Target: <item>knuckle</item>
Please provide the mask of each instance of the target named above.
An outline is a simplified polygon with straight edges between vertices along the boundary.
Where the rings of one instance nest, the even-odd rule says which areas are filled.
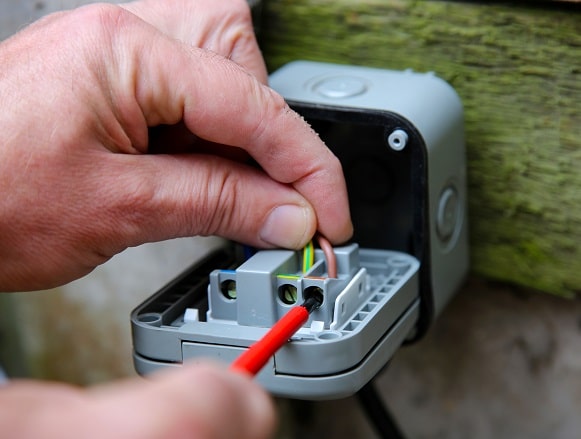
[[[202,227],[204,235],[211,235],[230,230],[236,226],[234,219],[236,209],[235,207],[239,191],[238,180],[229,173],[221,172],[216,172],[212,173],[208,184],[207,197],[207,201],[199,217],[203,219]]]
[[[234,59],[234,52],[246,49],[251,46],[254,42],[255,37],[252,22],[252,16],[250,8],[246,0],[233,0],[228,2],[223,2],[222,6],[224,10],[218,11],[223,28],[220,37],[223,41],[228,42],[229,49],[229,53],[224,53],[230,58]]]
[[[228,3],[227,8],[232,15],[245,19],[250,19],[251,13],[250,6],[246,0],[230,0]]]
[[[268,93],[268,97],[271,106],[271,110],[276,114],[285,115],[292,111],[282,96],[277,92],[270,88],[265,88]]]
[[[94,40],[99,44],[106,42],[112,43],[120,35],[127,31],[127,27],[129,27],[136,22],[136,17],[126,10],[117,5],[106,3],[95,3],[73,11],[73,22],[76,26],[78,32]]]
[[[264,94],[261,100],[262,115],[258,118],[257,123],[253,130],[253,139],[260,139],[264,133],[270,129],[272,121],[281,118],[285,118],[292,111],[282,96],[271,88],[267,87],[261,87],[261,89]]]

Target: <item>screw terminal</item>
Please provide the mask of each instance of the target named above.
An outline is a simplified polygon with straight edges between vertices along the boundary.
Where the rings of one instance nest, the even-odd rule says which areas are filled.
[[[330,278],[326,265],[326,259],[322,250],[315,250],[314,259],[305,273],[300,252],[285,250],[269,250],[259,251],[234,270],[214,270],[210,275],[208,321],[228,321],[247,326],[271,326],[277,321],[294,305],[312,298],[320,302],[306,326],[310,325],[313,319],[322,321],[328,329],[333,321],[333,303],[360,269],[358,245],[352,245],[334,249],[337,265],[336,278]],[[328,302],[329,306],[320,306]]]

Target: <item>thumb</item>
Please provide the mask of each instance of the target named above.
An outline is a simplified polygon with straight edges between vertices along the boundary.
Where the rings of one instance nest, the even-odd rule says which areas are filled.
[[[207,439],[233,438],[242,439],[262,439],[270,436],[275,426],[275,415],[272,402],[264,391],[247,377],[229,372],[217,364],[189,365],[155,374],[149,380],[135,379],[118,382],[85,390],[61,384],[29,381],[14,381],[0,389],[0,430],[10,437],[55,439],[82,438],[88,439],[107,438],[140,439],[184,439],[188,438]]]
[[[338,243],[347,240],[352,233],[346,187],[340,162],[302,118],[288,107],[283,98],[236,64],[213,53],[192,47],[170,38],[133,17],[124,17],[131,29],[114,42],[117,48],[113,57],[105,56],[99,60],[108,67],[103,87],[110,91],[115,114],[120,114],[120,121],[126,135],[132,140],[132,151],[145,151],[147,144],[144,126],[171,125],[181,121],[196,136],[208,142],[242,149],[256,161],[270,178],[282,185],[292,186],[312,207],[316,213],[317,227],[331,242]],[[264,214],[264,207],[250,204],[247,208],[250,221],[255,220],[257,215],[251,211],[257,206],[260,214]],[[289,243],[271,242],[286,247],[295,247],[308,239],[293,239]],[[232,196],[228,191],[216,191],[223,196]],[[117,144],[108,148],[114,151],[122,150]],[[238,192],[237,196],[245,198],[249,195]],[[269,197],[267,191],[261,191],[262,196]],[[280,204],[280,198],[269,205]],[[311,224],[312,214],[306,222]],[[261,241],[254,236],[255,243]],[[210,221],[214,226],[218,221]]]
[[[105,242],[133,245],[176,237],[200,235],[218,235],[240,242],[260,247],[279,247],[299,249],[305,245],[315,232],[317,223],[315,212],[307,200],[290,185],[274,181],[261,170],[222,157],[201,154],[181,155],[148,155],[134,156],[115,154],[107,154],[108,165],[103,168],[108,174],[107,182],[111,189],[100,187],[105,195],[103,202],[95,205],[109,205],[109,209],[100,209],[100,221],[90,221],[101,228],[101,235],[109,235]],[[102,250],[107,254],[116,253],[118,248]],[[128,206],[134,214],[128,215]]]
[[[99,437],[115,437],[147,439],[219,438],[257,439],[269,437],[272,433],[275,423],[275,415],[272,402],[264,391],[248,378],[226,371],[220,364],[187,365],[177,370],[166,370],[145,381],[139,379],[95,389],[93,412],[95,417],[93,425],[101,425],[103,429]]]

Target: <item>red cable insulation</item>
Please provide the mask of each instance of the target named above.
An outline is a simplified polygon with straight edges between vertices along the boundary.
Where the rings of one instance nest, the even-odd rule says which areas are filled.
[[[306,323],[309,317],[309,310],[304,306],[296,306],[286,314],[259,340],[237,358],[231,365],[231,369],[247,373],[252,375],[256,375],[274,354]],[[328,240],[319,234],[317,237],[319,244],[325,255],[327,267],[328,278],[337,278],[337,264],[334,252],[332,246]]]
[[[237,358],[231,365],[231,369],[248,373],[252,375],[256,375],[268,361],[307,321],[309,317],[309,311],[303,306],[295,306],[286,314],[259,340]]]

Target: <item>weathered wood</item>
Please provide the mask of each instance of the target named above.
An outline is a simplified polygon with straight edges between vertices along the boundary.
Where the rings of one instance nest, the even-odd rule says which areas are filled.
[[[581,291],[581,139],[581,15],[574,9],[512,7],[508,5],[404,0],[268,0],[265,4],[261,30],[263,51],[271,70],[295,58],[435,72],[455,86],[464,103],[469,164],[470,218],[473,270],[477,274],[523,285],[569,297]]]

